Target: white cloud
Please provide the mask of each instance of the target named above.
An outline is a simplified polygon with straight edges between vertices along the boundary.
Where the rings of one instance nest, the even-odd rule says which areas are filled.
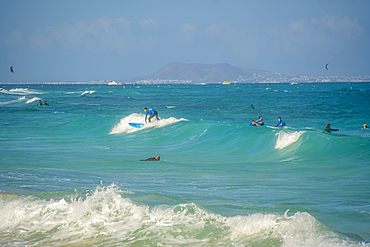
[[[198,33],[198,28],[196,24],[192,23],[184,23],[178,28],[178,32],[177,39],[179,44],[183,44],[194,43],[196,39],[197,31]]]
[[[155,20],[149,19],[147,20],[143,20],[138,22],[138,24],[147,28],[152,29],[159,29],[160,27],[159,23],[154,21]]]

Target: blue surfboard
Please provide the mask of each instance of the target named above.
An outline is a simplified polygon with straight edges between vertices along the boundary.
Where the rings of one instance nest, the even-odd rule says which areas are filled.
[[[137,128],[142,128],[144,125],[145,124],[139,123],[129,123],[130,126]]]

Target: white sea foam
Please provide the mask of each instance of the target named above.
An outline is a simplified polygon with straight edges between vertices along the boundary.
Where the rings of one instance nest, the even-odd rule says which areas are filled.
[[[98,186],[95,190],[69,196],[56,200],[45,200],[32,197],[0,196],[1,243],[6,246],[17,245],[21,246],[42,245],[59,245],[90,246],[100,245],[117,246],[133,245],[142,246],[161,246],[165,245],[176,246],[289,246],[370,246],[369,244],[353,242],[329,229],[308,213],[304,212],[297,212],[286,218],[287,211],[284,215],[267,213],[268,214],[257,213],[248,215],[224,216],[210,212],[193,203],[173,205],[163,205],[152,207],[145,205],[139,205],[124,197],[125,191],[121,191],[118,187],[112,185],[107,187]]]
[[[145,124],[143,128],[136,128],[129,125],[129,123],[143,123],[144,125],[145,115],[143,114],[134,113],[121,119],[119,123],[111,130],[110,134],[129,133],[153,127],[157,127],[158,128],[163,127],[167,125],[182,121],[189,121],[183,118],[177,119],[173,117],[167,118],[169,119],[162,118],[161,117],[159,121],[152,119],[150,123],[149,122]]]
[[[15,100],[4,102],[0,102],[0,105],[12,104],[13,103],[24,101],[26,99],[25,96],[23,96]]]
[[[31,103],[35,101],[41,100],[41,98],[35,97],[31,99],[26,102],[27,104]]]
[[[37,94],[44,94],[44,92],[37,91],[32,89],[24,88],[17,88],[15,89],[6,90],[4,89],[0,90],[1,93],[12,94],[22,95]]]
[[[80,94],[83,95],[88,93],[91,94],[95,92],[97,92],[92,90],[90,91],[85,91],[82,93]]]
[[[283,131],[281,131],[276,134],[278,136],[276,142],[275,149],[283,149],[288,146],[298,141],[300,137],[306,131],[297,131],[292,133],[288,133]]]

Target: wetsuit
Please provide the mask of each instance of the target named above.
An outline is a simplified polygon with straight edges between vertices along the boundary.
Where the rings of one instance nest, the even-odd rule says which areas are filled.
[[[146,159],[139,160],[142,161],[159,161],[154,157]]]
[[[278,122],[276,126],[277,127],[283,127],[287,124],[282,120]]]
[[[339,131],[339,129],[332,129],[329,127],[327,127],[323,130],[330,133],[332,132],[330,131]]]
[[[148,109],[146,112],[145,122],[147,119],[148,114],[150,115],[148,119],[149,122],[151,122],[151,118],[153,118],[155,116],[157,120],[159,120],[158,116],[158,112],[157,111],[152,109]]]
[[[261,126],[265,125],[264,124],[264,121],[262,120],[258,120],[255,122]]]

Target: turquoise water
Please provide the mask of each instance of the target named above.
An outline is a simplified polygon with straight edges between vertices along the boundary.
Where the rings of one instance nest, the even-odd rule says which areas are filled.
[[[329,84],[261,84],[227,85],[162,85],[118,86],[96,85],[9,85],[0,87],[0,102],[1,118],[0,125],[0,244],[4,246],[64,246],[198,246],[370,246],[370,130],[359,130],[365,122],[370,126],[370,83],[334,83]],[[129,127],[128,122],[144,123],[144,107],[157,109],[161,120],[152,122],[141,129]],[[266,127],[249,127],[249,123],[263,115]],[[160,162],[143,162],[138,160],[156,156],[161,156]],[[288,124],[286,128],[275,128],[279,116]],[[323,133],[326,123],[341,132]],[[38,100],[47,100],[50,106],[37,106]],[[248,109],[252,103],[256,109]]]

